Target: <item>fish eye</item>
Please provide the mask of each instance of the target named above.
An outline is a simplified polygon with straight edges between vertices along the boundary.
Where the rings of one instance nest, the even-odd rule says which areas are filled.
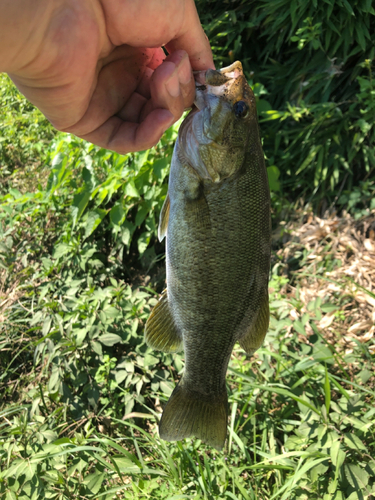
[[[247,104],[243,101],[237,101],[234,105],[234,112],[237,118],[243,118],[247,115],[248,111],[248,107]]]

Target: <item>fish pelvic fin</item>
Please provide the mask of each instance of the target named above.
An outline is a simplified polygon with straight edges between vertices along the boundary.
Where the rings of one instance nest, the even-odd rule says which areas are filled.
[[[182,337],[177,328],[169,307],[167,290],[165,288],[158,302],[153,309],[146,323],[145,330],[145,340],[148,346],[156,350],[170,353],[177,352],[183,349]]]
[[[163,240],[167,233],[168,224],[169,220],[170,208],[170,200],[169,193],[168,193],[163,204],[160,215],[158,230],[158,238],[160,242]]]
[[[183,378],[174,390],[164,410],[159,427],[159,434],[162,439],[168,441],[175,441],[194,436],[207,444],[220,451],[224,446],[227,431],[228,409],[228,402],[226,390],[225,388],[221,394],[208,397],[195,391],[192,391],[185,387]]]
[[[240,346],[245,350],[248,355],[252,355],[262,344],[266,335],[268,329],[270,313],[269,312],[269,300],[268,293],[266,293],[261,302],[257,317],[255,323],[251,326],[249,330],[239,341]]]

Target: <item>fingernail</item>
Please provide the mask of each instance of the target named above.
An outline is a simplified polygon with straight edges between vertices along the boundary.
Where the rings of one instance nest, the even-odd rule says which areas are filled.
[[[166,88],[169,94],[173,97],[178,97],[180,94],[180,85],[178,77],[176,73],[174,73],[171,77],[166,83]]]
[[[192,76],[192,71],[189,60],[187,57],[183,61],[181,66],[179,69],[179,78],[180,84],[185,85],[186,85],[191,81],[193,74]]]
[[[166,110],[162,110],[161,113],[161,115],[165,121],[164,126],[164,131],[165,131],[174,124],[175,120],[176,121],[173,115],[170,111]]]
[[[208,70],[203,70],[198,71],[194,71],[193,74],[196,82],[202,85],[206,85],[206,71]]]

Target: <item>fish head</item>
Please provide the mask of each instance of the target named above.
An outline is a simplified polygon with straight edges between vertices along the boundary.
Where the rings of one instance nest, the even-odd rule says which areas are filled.
[[[230,66],[219,71],[210,69],[204,72],[199,72],[195,75],[196,81],[196,93],[195,106],[185,122],[181,135],[185,157],[201,177],[216,183],[221,181],[237,172],[243,163],[249,141],[254,134],[259,142],[259,135],[255,97],[244,75],[241,63],[237,61]]]
[[[243,144],[248,135],[251,122],[257,123],[257,117],[255,97],[244,75],[241,63],[238,61],[230,66],[217,71],[210,69],[205,72],[204,77],[200,72],[197,76],[196,95],[195,105],[198,109],[204,110],[203,117],[203,133],[205,137],[213,141],[217,144],[234,146]],[[200,81],[206,82],[201,86]]]

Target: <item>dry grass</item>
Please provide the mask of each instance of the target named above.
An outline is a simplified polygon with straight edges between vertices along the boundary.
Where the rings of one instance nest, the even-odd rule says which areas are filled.
[[[321,303],[332,304],[332,309],[319,318],[318,327],[327,340],[341,346],[347,354],[354,348],[354,341],[369,343],[370,352],[375,353],[375,345],[371,342],[375,333],[375,210],[369,215],[358,220],[346,213],[341,216],[333,215],[326,218],[320,218],[312,214],[304,215],[286,224],[284,234],[289,239],[277,253],[290,274],[290,263],[297,258],[302,266],[293,273],[291,283],[298,283],[298,287],[288,286],[288,295],[298,299],[303,307],[291,310],[291,319],[296,320],[308,311],[308,304],[317,299],[321,299]]]

